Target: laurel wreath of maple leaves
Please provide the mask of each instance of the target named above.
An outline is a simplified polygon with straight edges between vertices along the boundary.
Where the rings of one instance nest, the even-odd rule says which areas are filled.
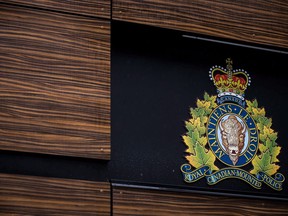
[[[219,170],[219,168],[214,164],[216,159],[215,155],[212,152],[207,145],[206,126],[210,112],[217,107],[216,96],[209,96],[206,92],[204,95],[204,100],[197,100],[197,107],[190,109],[191,118],[187,121],[185,121],[185,126],[187,130],[186,134],[182,136],[184,142],[187,147],[186,153],[189,153],[185,157],[192,167],[199,168],[207,164],[212,170]],[[260,171],[264,172],[270,176],[276,173],[280,166],[275,163],[279,162],[277,157],[281,150],[281,147],[276,143],[277,133],[271,128],[272,124],[272,119],[265,116],[265,108],[258,108],[258,103],[256,99],[252,101],[246,100],[247,106],[246,110],[253,118],[257,126],[259,133],[259,144],[258,153],[252,161],[253,169],[249,172],[252,174],[256,174]]]

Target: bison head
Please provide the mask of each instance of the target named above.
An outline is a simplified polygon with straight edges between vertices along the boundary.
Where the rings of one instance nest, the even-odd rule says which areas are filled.
[[[244,146],[246,127],[243,123],[239,122],[235,115],[231,115],[226,119],[221,121],[219,125],[220,125],[221,134],[222,142],[228,154],[230,159],[234,165],[236,164],[239,158],[239,156]]]

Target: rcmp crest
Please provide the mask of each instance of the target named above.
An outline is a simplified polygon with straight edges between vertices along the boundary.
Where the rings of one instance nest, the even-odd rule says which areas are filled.
[[[185,124],[187,130],[186,134],[182,136],[184,142],[187,147],[185,157],[188,163],[182,165],[181,170],[185,182],[192,183],[204,178],[208,185],[214,185],[221,181],[231,178],[237,178],[257,189],[261,189],[263,183],[278,191],[282,190],[282,185],[285,179],[283,174],[279,173],[278,156],[282,148],[276,143],[277,133],[272,128],[272,119],[265,116],[265,108],[259,108],[257,100],[250,101],[245,99],[245,91],[251,82],[249,74],[243,70],[233,70],[232,61],[230,58],[226,60],[227,67],[214,66],[210,68],[209,75],[211,80],[217,89],[217,96],[204,94],[204,100],[197,100],[197,107],[190,110],[191,118]],[[252,169],[246,170],[247,164],[250,168],[252,163]]]

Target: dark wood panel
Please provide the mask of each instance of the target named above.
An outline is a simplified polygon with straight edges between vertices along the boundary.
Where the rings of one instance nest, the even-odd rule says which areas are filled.
[[[288,1],[284,0],[259,1],[249,0],[229,1],[231,0],[197,0],[193,1],[171,0],[149,0],[145,1],[125,0],[113,0],[113,19],[151,25],[197,33],[229,39],[234,39],[243,41],[288,48]]]
[[[110,20],[110,7],[111,3],[110,0],[72,0],[69,1],[65,0],[31,0],[27,1],[23,0],[6,0],[2,2],[11,3],[15,3],[20,5],[37,7],[47,9],[57,10],[60,11],[73,13],[78,14],[98,17],[103,18],[109,18]]]
[[[78,180],[74,180],[50,178],[26,176],[7,174],[0,174],[0,214],[3,215],[78,215],[110,215],[110,187],[109,183],[101,182],[93,182]]]
[[[10,7],[0,4],[1,8],[0,15],[0,149],[82,157],[104,159],[110,159],[110,23],[106,21],[62,14],[58,13],[46,12],[24,8]]]
[[[185,193],[164,191],[135,188],[129,188],[121,186],[112,186],[113,192],[113,216],[146,215],[148,216],[155,215],[159,216],[164,215],[212,215],[259,215],[287,215],[288,209],[287,202],[281,201],[262,200],[258,198],[253,199],[235,198],[236,197],[206,195],[189,193]]]

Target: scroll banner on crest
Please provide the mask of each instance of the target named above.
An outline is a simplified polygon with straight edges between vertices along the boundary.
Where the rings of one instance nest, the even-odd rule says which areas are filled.
[[[237,168],[226,168],[218,170],[213,173],[209,166],[203,166],[199,168],[192,171],[191,169],[191,165],[187,164],[182,164],[181,169],[185,182],[190,183],[195,182],[205,177],[208,184],[212,185],[216,184],[221,181],[228,178],[236,178],[246,182],[252,186],[257,189],[261,189],[262,182],[266,184],[273,189],[278,191],[282,190],[282,184],[286,178],[280,173],[276,173],[274,178],[261,171],[256,174],[255,176],[244,170]]]

